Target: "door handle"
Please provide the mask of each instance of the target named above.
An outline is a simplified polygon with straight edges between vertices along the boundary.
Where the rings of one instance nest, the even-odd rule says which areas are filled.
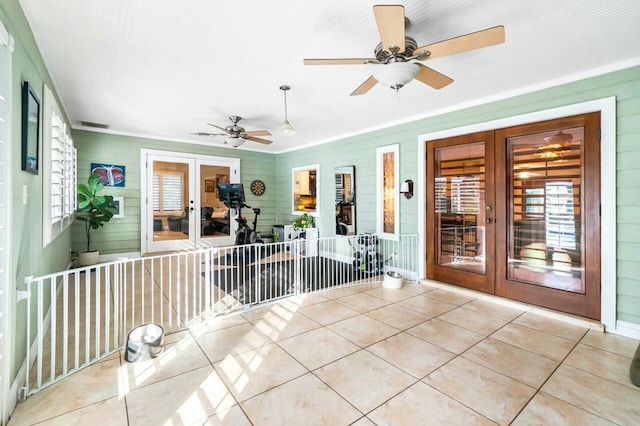
[[[487,218],[486,221],[487,225],[488,224],[492,223],[492,219],[491,218]]]

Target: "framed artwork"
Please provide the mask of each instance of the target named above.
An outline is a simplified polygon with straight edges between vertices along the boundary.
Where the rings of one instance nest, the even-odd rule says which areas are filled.
[[[101,163],[91,163],[91,174],[99,176],[99,180],[104,186],[117,187],[125,187],[125,165],[117,165]]]
[[[204,183],[204,192],[208,193],[212,193],[215,192],[216,185],[216,181],[214,180],[205,180]]]
[[[22,88],[22,170],[34,174],[38,175],[39,163],[38,153],[39,149],[40,129],[40,102],[33,88],[29,83],[25,81]]]
[[[113,198],[114,209],[114,213],[113,218],[115,219],[120,218],[124,218],[124,197],[120,196],[116,197],[115,195]]]

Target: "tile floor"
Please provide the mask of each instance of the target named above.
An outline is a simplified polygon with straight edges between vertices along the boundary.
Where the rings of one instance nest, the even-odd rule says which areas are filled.
[[[282,301],[262,309],[193,326],[189,330],[167,336],[165,353],[155,360],[127,365],[120,352],[63,380],[19,404],[8,426],[39,424],[64,425],[367,425],[469,425],[473,424],[560,425],[640,424],[640,390],[629,381],[628,369],[638,341],[562,322],[423,284],[409,284],[398,290],[385,289],[378,284],[331,291]]]

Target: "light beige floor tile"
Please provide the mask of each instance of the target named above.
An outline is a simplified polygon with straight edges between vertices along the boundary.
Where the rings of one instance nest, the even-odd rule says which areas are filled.
[[[436,289],[425,294],[425,296],[434,299],[447,303],[452,304],[459,306],[469,302],[475,299],[474,297],[465,295],[458,293],[441,289]]]
[[[357,421],[351,424],[353,425],[350,426],[376,426],[376,424],[374,423],[366,417],[362,417]]]
[[[309,317],[320,324],[325,325],[345,319],[354,316],[359,315],[359,312],[333,301],[326,302],[300,308],[298,312],[299,312]]]
[[[426,377],[423,381],[449,396],[501,425],[509,424],[535,393],[535,389],[507,377],[492,370],[468,360],[458,357]]]
[[[549,318],[528,312],[514,320],[515,323],[539,330],[548,333],[574,341],[580,340],[586,333],[588,329],[584,327]]]
[[[407,290],[408,285],[404,285],[401,289],[393,289],[381,287],[371,290],[367,291],[366,294],[385,300],[389,302],[397,302],[414,296],[423,293],[418,293],[414,290]]]
[[[392,304],[366,313],[367,315],[377,320],[403,330],[414,326],[429,319],[429,316],[406,308],[398,304]]]
[[[577,368],[603,378],[617,382],[631,387],[636,390],[639,389],[630,381],[629,368],[633,359],[582,344],[579,344],[569,355],[563,364]]]
[[[420,424],[429,425],[495,425],[491,421],[422,382],[418,382],[367,415],[379,426],[408,425],[416,425]]]
[[[297,306],[298,308],[304,306],[308,306],[319,303],[325,302],[329,300],[323,296],[319,293],[310,293],[308,294],[304,294],[286,299],[285,304],[289,304],[293,306]]]
[[[406,332],[421,339],[436,345],[456,354],[460,354],[484,338],[482,335],[459,327],[444,321],[434,318],[407,330]]]
[[[333,300],[361,313],[367,312],[381,307],[390,304],[391,302],[375,297],[370,295],[365,292],[362,292],[335,299]]]
[[[367,348],[367,350],[417,378],[422,378],[456,356],[456,355],[430,343],[406,333],[401,333],[396,335],[375,344]]]
[[[315,376],[309,373],[243,402],[241,405],[247,414],[253,425],[292,425],[296,424],[319,425],[335,425],[342,424],[347,425],[359,418],[362,414]]]
[[[639,342],[637,340],[609,333],[605,333],[594,330],[590,330],[581,341],[582,344],[591,346],[627,357],[631,358],[633,357]]]
[[[228,328],[233,326],[247,323],[247,320],[241,315],[232,315],[234,316],[214,318],[193,323],[189,327],[190,331],[196,336],[204,334],[210,332],[216,331]]]
[[[548,394],[619,424],[636,424],[640,418],[640,390],[634,390],[626,386],[588,373],[570,366],[561,365],[541,389]]]
[[[126,406],[124,398],[113,397],[54,418],[38,424],[50,426],[71,426],[75,425],[79,426],[90,425],[128,426]],[[15,423],[10,422],[11,426]]]
[[[492,337],[505,343],[511,344],[546,357],[560,362],[573,348],[575,343],[569,340],[527,327],[512,323],[510,323],[493,334]]]
[[[510,321],[523,314],[525,311],[518,309],[505,306],[489,301],[478,299],[464,305],[465,308]]]
[[[405,389],[417,380],[413,377],[366,351],[362,350],[323,367],[315,371],[316,375],[362,412],[367,413],[393,396]]]
[[[133,391],[126,396],[129,420],[131,425],[156,425],[163,424],[182,425],[201,424],[205,422],[208,417],[219,411],[227,409],[235,404],[233,397],[218,375],[210,365],[185,373]]]
[[[278,303],[271,304],[263,308],[251,310],[242,314],[243,317],[252,323],[255,323],[265,316],[268,315],[276,315],[284,317],[290,316],[300,308],[296,305],[287,303],[280,302]]]
[[[479,364],[492,369],[511,378],[519,381],[535,388],[539,388],[552,373],[557,366],[558,362],[511,345],[499,341],[491,338],[487,338],[465,352],[462,356]]]
[[[228,356],[222,361],[214,365],[217,371],[237,400],[241,402],[303,374],[307,372],[305,368],[276,344],[270,344],[255,350],[232,356]]]
[[[255,323],[255,327],[269,337],[272,341],[278,341],[290,337],[321,327],[322,326],[305,315],[297,313],[291,313],[283,316],[271,313],[263,317]]]
[[[19,403],[14,412],[12,425],[31,424],[67,413],[119,395],[119,389],[118,384],[120,364],[119,357],[108,361],[100,362],[83,369],[63,380]]]
[[[442,320],[483,335],[488,335],[505,325],[509,321],[481,313],[464,307],[460,307],[445,313],[439,316],[438,319]]]
[[[333,300],[334,299],[343,297],[365,291],[372,289],[370,288],[364,288],[364,286],[357,285],[359,286],[344,287],[330,290],[320,293],[325,298]]]
[[[328,325],[327,327],[352,342],[362,347],[368,346],[399,332],[396,328],[376,320],[365,315],[361,315],[353,317]]]
[[[250,421],[247,418],[242,410],[238,405],[235,405],[230,408],[222,410],[211,416],[206,420],[203,426],[252,426]]]
[[[539,426],[556,425],[579,426],[587,425],[594,426],[605,426],[614,424],[597,416],[558,399],[541,392],[536,394],[529,404],[525,407],[512,424],[514,426]]]
[[[192,337],[188,334],[187,337],[178,342],[166,345],[164,351],[159,357],[150,360],[130,363],[123,362],[121,373],[123,380],[123,385],[127,386],[128,391],[144,386],[205,366],[210,365],[208,359]]]
[[[424,294],[415,296],[397,303],[398,305],[421,313],[433,317],[437,316],[445,312],[455,309],[457,305],[440,301],[438,300],[426,297],[426,293]]]
[[[323,327],[281,341],[277,343],[302,364],[310,370],[313,370],[336,360],[337,359],[357,351],[360,347],[327,328]]]
[[[246,323],[221,330],[204,334],[195,339],[212,363],[222,360],[229,354],[238,354],[243,352],[252,350],[261,346],[271,343],[270,339],[257,329],[251,323]]]

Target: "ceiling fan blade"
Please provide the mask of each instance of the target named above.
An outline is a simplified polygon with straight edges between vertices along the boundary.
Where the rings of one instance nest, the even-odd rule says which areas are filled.
[[[400,5],[376,5],[373,9],[384,50],[390,51],[391,46],[396,46],[399,48],[398,53],[405,52],[405,21],[404,6]]]
[[[340,59],[304,59],[304,65],[358,65],[367,63],[372,62],[379,62],[374,58],[344,58]]]
[[[265,130],[258,130],[254,131],[246,131],[241,133],[244,137],[244,135],[249,136],[270,136],[271,134],[269,131]]]
[[[352,92],[350,96],[355,96],[362,95],[366,93],[378,83],[376,79],[372,75],[366,80],[356,89]]]
[[[505,33],[504,26],[498,26],[453,38],[417,48],[414,52],[415,56],[426,50],[432,53],[426,59],[431,59],[463,52],[486,47],[503,43],[505,40]]]
[[[432,69],[421,64],[417,64],[420,69],[419,73],[416,75],[415,79],[436,89],[441,89],[454,81],[450,78]]]
[[[220,126],[214,124],[208,123],[207,124],[209,125],[216,128],[221,130],[227,134],[227,133],[226,129]]]
[[[251,136],[246,136],[248,137],[243,137],[243,139],[264,144],[271,144],[272,142],[272,141],[264,139]]]
[[[224,133],[225,134],[220,133],[214,134],[215,133],[197,132],[192,132],[191,135],[204,136],[225,136],[228,134]]]

